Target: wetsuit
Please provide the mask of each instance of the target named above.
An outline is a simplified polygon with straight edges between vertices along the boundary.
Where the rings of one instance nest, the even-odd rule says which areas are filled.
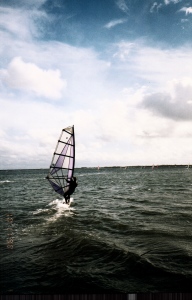
[[[65,201],[67,204],[70,200],[70,195],[74,192],[76,187],[77,187],[76,177],[72,177],[71,180],[67,180],[67,181],[69,184],[69,188],[64,194]]]

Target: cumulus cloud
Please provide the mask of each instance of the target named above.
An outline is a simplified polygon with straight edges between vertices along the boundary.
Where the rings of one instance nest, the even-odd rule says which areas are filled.
[[[10,87],[15,89],[24,90],[28,92],[34,92],[37,96],[41,96],[52,99],[57,99],[61,98],[62,94],[62,89],[66,87],[66,81],[61,78],[61,74],[59,70],[49,70],[51,69],[45,70],[40,68],[33,63],[26,63],[19,57],[15,57],[8,66],[7,70],[1,70],[0,75],[2,76],[2,80]]]
[[[145,97],[142,103],[142,106],[156,114],[170,119],[184,121],[188,121],[192,120],[192,78],[185,78],[182,80],[174,80],[169,83],[169,93],[167,92],[158,93],[154,93]]]
[[[108,23],[104,26],[105,28],[109,29],[116,26],[117,25],[121,24],[126,22],[126,19],[119,19],[117,20],[113,20]]]

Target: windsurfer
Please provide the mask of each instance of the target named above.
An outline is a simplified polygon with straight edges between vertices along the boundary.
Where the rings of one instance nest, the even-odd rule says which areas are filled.
[[[76,177],[72,177],[71,180],[67,180],[69,179],[65,180],[69,183],[69,187],[68,189],[64,194],[65,202],[68,203],[69,203],[70,199],[70,195],[74,192],[76,187],[77,187],[78,183],[77,182]]]

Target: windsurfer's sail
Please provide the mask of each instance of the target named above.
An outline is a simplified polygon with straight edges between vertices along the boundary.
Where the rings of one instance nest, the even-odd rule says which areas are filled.
[[[49,171],[48,176],[46,177],[54,190],[54,191],[63,196],[65,196],[65,194],[69,189],[70,182],[73,176],[75,161],[75,143],[74,126],[70,127],[68,127],[62,130],[61,134],[57,143],[56,148],[54,153]]]

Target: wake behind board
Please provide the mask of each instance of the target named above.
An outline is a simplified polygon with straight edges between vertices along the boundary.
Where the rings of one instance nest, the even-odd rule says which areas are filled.
[[[56,199],[54,200],[48,204],[50,206],[51,210],[48,209],[48,216],[47,221],[49,222],[53,222],[57,221],[60,217],[68,217],[74,214],[75,208],[65,203],[64,203],[62,199]],[[72,200],[73,202],[73,199]]]
[[[49,205],[56,208],[57,209],[62,210],[66,210],[72,208],[70,207],[72,202],[73,202],[73,198],[71,198],[68,204],[67,202],[66,204],[65,200],[55,199],[57,200],[52,201]]]

